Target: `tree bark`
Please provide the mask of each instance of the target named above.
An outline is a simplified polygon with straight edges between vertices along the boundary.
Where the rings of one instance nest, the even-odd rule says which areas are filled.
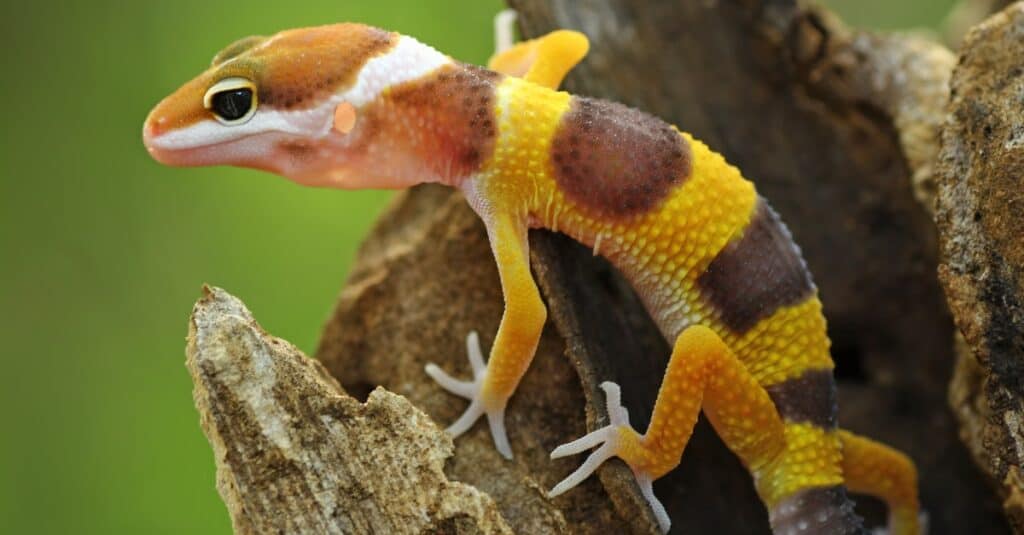
[[[995,495],[973,465],[947,405],[947,387],[954,364],[954,326],[936,275],[938,242],[929,207],[948,172],[934,169],[949,77],[956,59],[947,49],[926,40],[849,31],[830,14],[790,0],[720,0],[713,2],[666,0],[513,0],[525,38],[561,27],[581,30],[591,38],[591,54],[570,76],[565,87],[574,92],[618,100],[664,117],[708,143],[743,171],[780,212],[803,250],[825,303],[840,387],[840,425],[907,451],[921,470],[921,499],[931,518],[931,533],[1002,533],[1008,530]],[[492,520],[488,502],[474,494],[463,521],[424,527],[449,532],[510,529],[517,533],[656,533],[656,524],[624,464],[612,461],[577,489],[552,501],[543,493],[575,468],[583,457],[551,461],[551,449],[607,422],[600,381],[619,381],[635,426],[645,428],[670,350],[628,284],[603,260],[560,234],[531,232],[532,266],[551,313],[537,355],[507,411],[514,461],[506,461],[495,452],[485,425],[479,425],[457,440],[444,474],[489,496],[505,524]],[[458,193],[426,185],[398,196],[369,235],[323,334],[316,356],[347,391],[362,399],[379,385],[403,397],[438,422],[451,423],[466,405],[440,390],[422,371],[428,361],[462,377],[470,376],[463,341],[469,330],[479,331],[483,347],[490,347],[503,307],[497,274],[483,227]],[[679,468],[655,484],[678,533],[768,533],[767,517],[747,474],[702,420]],[[207,427],[230,429],[237,418],[253,420],[250,434],[211,435],[225,481],[237,471],[259,471],[270,465],[255,453],[240,464],[224,451],[248,451],[245,441],[264,441],[274,431],[253,415],[209,404],[201,407]],[[233,493],[222,490],[233,514],[266,515],[289,507],[243,508]],[[405,448],[411,434],[392,433],[373,443],[376,448]],[[858,499],[871,525],[883,522],[884,511],[876,501]],[[450,453],[442,440],[422,451],[431,467]],[[376,390],[364,408],[349,399],[346,415],[368,410],[388,394]],[[299,467],[306,481],[318,481],[328,462]],[[361,504],[383,512],[390,504],[371,492]],[[317,396],[340,396],[329,387],[301,395],[307,404]],[[317,429],[307,410],[290,423]],[[426,490],[455,485],[434,473]],[[396,527],[367,520],[368,531]],[[249,487],[274,483],[269,475]]]
[[[619,100],[663,117],[696,134],[744,170],[783,215],[804,250],[825,302],[841,386],[841,424],[910,452],[922,470],[922,496],[938,533],[1006,530],[994,498],[972,466],[944,401],[953,363],[953,326],[936,278],[936,235],[929,214],[918,201],[934,195],[931,171],[953,55],[943,48],[923,40],[849,32],[828,14],[786,1],[514,1],[525,38],[559,27],[579,29],[591,38],[592,52],[565,84],[573,92]],[[443,423],[456,417],[464,405],[439,392],[421,373],[422,363],[432,360],[467,374],[462,336],[476,328],[488,342],[500,318],[501,297],[482,227],[461,203],[427,187],[402,198],[369,239],[316,354],[344,384],[394,387]],[[534,452],[580,434],[583,408],[559,355],[567,351],[585,394],[588,429],[606,422],[598,383],[616,379],[638,427],[646,425],[669,350],[632,291],[606,263],[559,234],[531,233],[534,269],[552,314],[538,357],[511,406],[513,449],[523,457],[511,467],[497,459],[482,426],[458,442],[453,477],[489,491],[512,467],[532,484],[550,487],[580,460],[552,462]],[[766,515],[742,469],[702,422],[678,469],[655,485],[681,532],[767,532]],[[643,530],[653,526],[624,466],[612,462],[600,472],[601,489],[552,502],[574,529],[606,529],[578,513],[613,507],[618,519],[644,518]],[[504,486],[495,497],[513,528],[520,530],[512,516],[523,498]],[[878,504],[865,510],[876,524],[883,518]]]

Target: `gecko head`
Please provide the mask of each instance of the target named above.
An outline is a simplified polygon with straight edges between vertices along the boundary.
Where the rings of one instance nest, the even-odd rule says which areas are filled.
[[[360,73],[372,58],[386,55],[400,40],[399,35],[359,24],[338,24],[282,32],[269,37],[253,36],[234,42],[215,56],[210,67],[159,103],[147,117],[143,130],[144,143],[151,155],[161,163],[179,166],[230,165],[268,170],[305,184],[344,187],[362,187],[345,160],[345,148],[353,143],[359,108],[369,100],[366,80],[360,80]]]

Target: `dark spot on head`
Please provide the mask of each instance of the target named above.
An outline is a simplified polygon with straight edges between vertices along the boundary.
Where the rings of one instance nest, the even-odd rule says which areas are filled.
[[[410,81],[391,88],[383,99],[370,105],[360,118],[364,123],[375,125],[365,131],[373,133],[363,141],[371,143],[373,136],[387,136],[392,144],[400,144],[410,140],[409,132],[399,131],[408,122],[401,119],[415,116],[423,120],[416,126],[426,131],[424,136],[416,136],[419,145],[402,147],[422,156],[424,162],[438,167],[435,171],[455,177],[465,177],[478,170],[485,159],[493,153],[496,131],[494,90],[502,75],[473,65],[456,64],[444,68],[429,77]]]
[[[668,196],[670,191],[688,178],[691,169],[689,146],[683,137],[668,124],[648,114],[616,103],[574,96],[570,109],[563,118],[552,143],[552,161],[556,163],[554,174],[559,186],[569,199],[583,209],[614,217],[627,217],[652,210]]]

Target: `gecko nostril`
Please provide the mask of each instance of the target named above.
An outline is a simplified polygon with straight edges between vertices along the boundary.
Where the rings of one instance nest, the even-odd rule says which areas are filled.
[[[166,116],[149,116],[145,122],[144,125],[143,135],[146,140],[151,139],[160,135],[166,131],[166,126],[169,121]]]
[[[147,120],[144,125],[143,134],[144,140],[148,142],[151,139],[155,137],[160,133],[157,126],[156,122],[151,120]]]

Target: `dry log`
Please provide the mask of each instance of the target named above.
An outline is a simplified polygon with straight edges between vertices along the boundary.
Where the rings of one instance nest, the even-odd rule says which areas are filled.
[[[916,199],[910,176],[920,172],[919,196],[926,198],[935,147],[944,85],[952,63],[949,53],[934,44],[852,33],[828,15],[787,0],[695,2],[669,0],[513,1],[526,37],[560,27],[582,29],[594,43],[590,56],[569,78],[567,88],[575,92],[619,100],[665,117],[706,141],[743,169],[782,213],[805,252],[825,301],[841,385],[841,424],[909,451],[922,469],[922,498],[932,514],[934,533],[1002,533],[1006,528],[994,497],[970,462],[946,405],[946,389],[953,364],[953,326],[936,278],[936,237],[932,220]],[[495,454],[482,424],[456,442],[456,456],[447,473],[492,494],[513,530],[606,532],[627,526],[646,533],[654,527],[625,467],[611,462],[580,490],[550,502],[538,494],[569,472],[578,460],[549,461],[545,454],[561,441],[581,434],[584,411],[589,429],[605,422],[599,381],[618,380],[637,426],[645,426],[669,349],[629,288],[605,262],[560,235],[532,232],[533,267],[552,315],[536,359],[507,415],[516,461],[504,462]],[[438,421],[451,422],[465,406],[430,383],[421,370],[426,361],[468,375],[462,339],[469,330],[479,330],[487,348],[501,314],[501,297],[483,229],[457,195],[425,187],[399,198],[366,242],[316,354],[347,389],[365,391],[378,384],[406,396]],[[744,471],[702,422],[679,470],[655,484],[680,532],[767,532],[766,516]],[[865,509],[875,523],[882,521],[878,506]]]
[[[959,65],[953,73],[948,118],[943,133],[939,174],[939,191],[936,216],[942,250],[940,274],[955,319],[966,343],[951,391],[951,400],[962,425],[962,435],[979,465],[999,486],[1007,515],[1015,531],[1024,532],[1024,481],[1020,467],[1024,457],[1024,178],[1024,3],[1018,3],[971,30],[966,36]]]
[[[435,362],[451,372],[468,378],[469,368],[463,339],[470,330],[480,331],[482,347],[490,347],[503,307],[498,277],[482,225],[461,197],[440,186],[425,186],[399,196],[383,216],[364,244],[332,318],[327,322],[317,356],[349,392],[365,394],[377,384],[406,397],[437,421],[447,424],[459,416],[465,405],[439,389],[422,371],[426,362]],[[550,325],[544,332],[535,360],[510,404],[506,418],[515,459],[507,462],[495,451],[486,425],[479,425],[455,442],[456,452],[446,471],[452,478],[472,485],[492,495],[515,533],[590,533],[627,532],[630,523],[651,534],[657,525],[638,504],[634,510],[635,522],[615,510],[604,488],[593,479],[557,500],[548,500],[543,493],[574,469],[575,459],[552,462],[547,456],[554,447],[585,432],[583,395],[575,372],[566,360],[564,339]]]
[[[218,462],[218,484],[238,532],[386,531],[560,533],[655,533],[655,524],[624,465],[613,461],[571,493],[550,501],[543,492],[575,468],[580,459],[549,460],[553,447],[606,422],[599,382],[618,380],[636,426],[645,427],[669,350],[632,290],[606,262],[559,234],[531,232],[532,264],[551,314],[536,357],[507,413],[515,459],[507,462],[495,452],[484,424],[450,444],[419,411],[444,424],[458,416],[465,404],[440,390],[422,371],[428,361],[468,377],[463,337],[474,329],[489,348],[503,308],[498,279],[482,225],[457,193],[429,185],[398,196],[366,241],[316,352],[324,367],[261,331],[239,302],[214,289],[196,305],[189,342],[189,365],[196,382],[196,401]],[[938,238],[926,204],[939,185],[998,215],[1014,213],[1016,197],[992,194],[1010,185],[1010,172],[988,185],[989,154],[1006,155],[1005,165],[1021,165],[981,127],[993,124],[992,136],[1011,135],[1010,72],[982,80],[994,84],[991,97],[971,94],[966,74],[960,82],[962,111],[946,128],[965,142],[946,154],[938,174],[933,167],[946,84],[953,62],[949,51],[923,40],[852,32],[826,13],[791,0],[721,0],[710,2],[667,0],[513,0],[525,37],[561,27],[583,30],[594,44],[590,55],[566,84],[574,92],[623,101],[661,116],[702,138],[745,171],[782,214],[804,250],[825,303],[838,369],[842,425],[906,450],[920,466],[922,499],[932,516],[932,533],[1005,533],[997,499],[973,466],[946,405],[946,388],[953,365],[953,324],[936,276]],[[1017,435],[1019,337],[1018,302],[988,300],[992,295],[1019,296],[1018,259],[1005,222],[939,203],[945,241],[944,280],[960,327],[983,362],[968,375],[986,387],[965,391],[962,412],[976,458],[986,459],[974,436],[1008,446]],[[655,484],[674,521],[674,533],[767,533],[767,519],[748,476],[702,420],[679,469]],[[1008,449],[992,474],[1012,482],[1008,509],[1019,509],[1019,462]],[[988,49],[969,46],[965,69],[982,68]],[[950,248],[958,232],[984,237],[977,247]],[[980,43],[1010,31],[996,24],[978,32]],[[880,506],[861,500],[872,524],[882,520]],[[950,176],[974,178],[949,189]]]
[[[229,510],[235,533],[481,533],[512,534],[490,497],[474,488],[448,479],[443,472],[444,461],[454,451],[449,437],[407,400],[381,389],[375,390],[364,405],[346,394],[320,364],[289,344],[264,332],[240,300],[217,288],[206,288],[204,297],[195,305],[190,323],[187,364],[195,384],[194,397],[204,431],[213,448],[217,465],[217,487]]]

